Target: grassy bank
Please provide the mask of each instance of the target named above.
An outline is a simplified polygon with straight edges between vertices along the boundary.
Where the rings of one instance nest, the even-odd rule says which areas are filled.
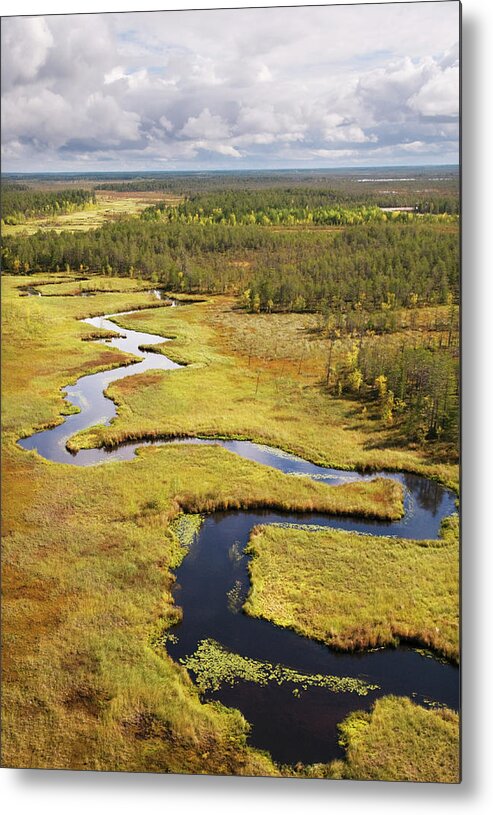
[[[392,430],[350,401],[328,396],[320,386],[318,375],[305,376],[297,357],[290,366],[286,361],[249,357],[247,346],[241,356],[227,349],[224,340],[224,312],[231,314],[231,300],[218,298],[206,303],[178,309],[142,313],[118,318],[119,325],[174,338],[173,342],[162,347],[164,353],[176,361],[190,365],[187,370],[172,373],[152,372],[111,384],[108,393],[118,406],[118,418],[108,427],[94,428],[73,438],[71,442],[72,449],[117,444],[123,441],[167,435],[199,435],[244,438],[276,446],[322,464],[349,469],[397,469],[421,473],[457,488],[458,466],[439,450],[437,456],[426,449],[402,448]],[[281,325],[279,317],[273,325],[271,340],[274,347]],[[265,315],[249,315],[254,319],[265,320]]]
[[[186,450],[164,450],[138,458],[133,464],[111,465],[86,470],[47,464],[34,455],[7,449],[3,457],[3,618],[3,764],[13,766],[173,772],[276,773],[274,765],[245,746],[247,727],[240,714],[202,705],[185,671],[172,663],[163,649],[151,645],[159,633],[177,617],[170,593],[172,579],[168,565],[180,558],[173,538],[166,535],[168,521],[178,509],[177,499],[190,500],[197,479],[214,472],[210,487],[223,505],[242,497],[250,478],[238,480],[233,457],[218,457],[213,449],[188,456]],[[208,498],[205,491],[194,497],[199,505]],[[233,496],[223,485],[236,481]]]
[[[60,279],[52,282],[47,280],[37,287],[43,296],[76,296],[86,293],[93,295],[100,293],[108,293],[112,292],[121,293],[148,292],[152,288],[152,284],[139,279],[127,278],[117,278],[96,274],[82,273],[78,279],[70,275],[66,280]]]
[[[282,502],[300,506],[315,503],[308,485],[215,448],[172,447],[146,450],[133,461],[82,469],[46,463],[33,454],[6,447],[3,458],[4,541],[3,548],[3,760],[6,765],[141,771],[275,774],[279,771],[271,762],[246,746],[247,725],[240,714],[202,703],[185,670],[172,662],[159,642],[163,632],[178,616],[171,595],[173,579],[170,571],[184,554],[167,524],[182,507],[206,510]]]
[[[455,518],[446,524],[446,536],[439,541],[416,541],[372,536],[334,530],[305,530],[272,525],[257,528],[253,531],[247,550],[252,557],[250,564],[251,590],[243,609],[252,616],[261,617],[337,648],[345,650],[396,644],[402,639],[420,643],[455,661],[459,658],[458,595],[458,526]]]
[[[446,783],[458,783],[460,779],[459,755],[459,720],[456,713],[447,709],[426,710],[405,698],[388,696],[377,700],[370,712],[359,711],[352,714],[340,725],[341,743],[346,747],[346,759],[330,764],[326,776],[334,778],[387,781],[404,781]],[[316,774],[323,772],[321,767],[313,767]]]

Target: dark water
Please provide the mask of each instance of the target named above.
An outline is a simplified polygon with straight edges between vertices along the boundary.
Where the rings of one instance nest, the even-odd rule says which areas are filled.
[[[252,726],[250,743],[270,751],[275,760],[285,763],[327,761],[342,754],[337,741],[337,725],[351,710],[369,708],[376,697],[391,693],[409,696],[422,703],[438,703],[459,709],[459,672],[456,667],[425,656],[407,647],[344,655],[263,620],[252,619],[230,607],[227,592],[239,585],[243,601],[248,591],[247,557],[242,553],[254,525],[287,522],[299,525],[312,524],[367,533],[419,539],[437,538],[441,520],[455,510],[454,494],[424,477],[399,473],[381,473],[402,483],[405,489],[405,517],[397,522],[378,522],[310,513],[280,514],[267,511],[215,513],[208,516],[178,571],[174,598],[184,611],[183,622],[172,630],[177,642],[168,642],[168,651],[175,660],[193,654],[199,642],[209,637],[243,656],[281,664],[302,672],[355,677],[380,686],[363,698],[355,693],[336,693],[316,686],[293,696],[291,684],[262,686],[241,680],[233,687],[225,686],[206,697],[240,709]],[[194,438],[131,443],[112,450],[84,450],[73,456],[66,450],[66,442],[74,433],[97,424],[109,424],[116,414],[114,403],[102,394],[112,381],[148,370],[173,370],[181,367],[162,354],[141,351],[139,346],[164,343],[167,338],[120,328],[110,319],[121,315],[108,315],[84,320],[93,327],[120,331],[123,336],[103,342],[139,357],[141,361],[128,366],[83,377],[63,391],[70,402],[80,407],[80,413],[68,416],[60,426],[18,441],[21,446],[53,461],[84,467],[113,460],[128,461],[134,458],[136,448],[148,444],[217,444],[240,456],[275,468],[296,477],[308,477],[334,484],[376,476],[321,467],[276,449],[246,441],[231,441]]]
[[[252,618],[230,608],[227,592],[241,584],[239,608],[248,593],[249,581],[246,556],[241,554],[254,525],[277,523],[312,524],[340,528],[339,520],[318,514],[282,514],[265,511],[216,513],[207,517],[200,532],[176,574],[175,601],[183,610],[183,621],[172,630],[178,640],[167,644],[168,653],[176,660],[193,654],[202,639],[212,638],[228,649],[250,658],[281,664],[305,673],[356,677],[381,687],[363,697],[353,693],[333,693],[326,689],[314,687],[302,692],[300,697],[293,696],[291,684],[262,686],[243,681],[232,687],[224,686],[218,691],[205,694],[206,698],[219,700],[226,705],[239,708],[252,725],[251,743],[270,752],[275,760],[284,763],[327,761],[342,754],[337,739],[337,725],[350,711],[369,707],[376,698],[389,693],[409,696],[422,703],[434,701],[458,710],[459,701],[458,668],[424,656],[409,648],[385,649],[354,654],[340,653],[263,620]],[[375,526],[359,523],[357,529],[375,534]]]

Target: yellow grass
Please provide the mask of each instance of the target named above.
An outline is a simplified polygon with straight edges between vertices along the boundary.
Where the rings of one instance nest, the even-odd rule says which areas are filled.
[[[203,704],[184,669],[171,662],[162,644],[162,631],[178,618],[171,596],[172,569],[181,556],[167,524],[179,511],[263,505],[317,509],[379,505],[387,490],[382,481],[365,493],[312,483],[242,460],[220,448],[174,446],[144,450],[133,462],[114,462],[86,469],[53,463],[16,446],[18,436],[57,421],[63,404],[59,389],[84,373],[121,363],[125,356],[102,345],[80,341],[92,330],[76,321],[86,314],[127,309],[151,302],[143,292],[99,294],[89,300],[73,297],[21,298],[16,287],[27,282],[21,277],[3,279],[4,400],[3,405],[3,563],[3,693],[2,697],[3,761],[6,766],[277,775],[280,770],[264,755],[246,746],[247,724],[238,712]],[[390,500],[399,507],[401,498],[391,486]]]
[[[247,551],[253,556],[250,565],[251,590],[243,609],[252,616],[261,617],[342,650],[398,644],[400,640],[411,641],[431,648],[455,662],[459,660],[459,561],[457,516],[447,522],[446,536],[440,541],[419,541],[359,534],[331,529],[310,530],[272,525],[253,530]]]
[[[100,227],[106,222],[115,220],[121,217],[137,215],[154,202],[140,193],[131,193],[119,196],[98,192],[96,204],[89,206],[85,209],[50,217],[33,218],[21,224],[11,225],[5,223],[2,227],[2,232],[4,236],[12,235],[33,234],[38,231],[46,231],[53,230],[57,232],[66,231],[86,231]],[[158,200],[163,200],[161,195]]]
[[[346,747],[346,760],[333,762],[328,768],[327,777],[364,780],[423,782],[434,783],[460,783],[459,720],[457,713],[447,709],[426,710],[404,698],[389,696],[378,699],[370,713],[359,711],[350,715],[340,727],[342,744]],[[311,770],[320,773],[321,766]]]

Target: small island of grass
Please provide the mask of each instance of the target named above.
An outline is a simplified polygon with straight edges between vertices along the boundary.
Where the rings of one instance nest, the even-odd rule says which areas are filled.
[[[368,535],[323,528],[312,529],[292,528],[276,525],[258,527],[253,531],[247,551],[252,557],[250,565],[251,589],[243,610],[252,616],[261,617],[342,650],[348,650],[397,644],[401,640],[419,643],[434,650],[448,659],[458,661],[459,654],[458,593],[459,588],[458,523],[456,515],[444,523],[439,541],[418,541]]]

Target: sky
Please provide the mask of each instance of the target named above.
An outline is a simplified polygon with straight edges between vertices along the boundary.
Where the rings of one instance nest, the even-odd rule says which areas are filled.
[[[458,163],[459,107],[459,2],[435,2],[340,6],[13,17],[2,18],[2,170],[6,172],[53,172],[299,168],[448,164]]]

